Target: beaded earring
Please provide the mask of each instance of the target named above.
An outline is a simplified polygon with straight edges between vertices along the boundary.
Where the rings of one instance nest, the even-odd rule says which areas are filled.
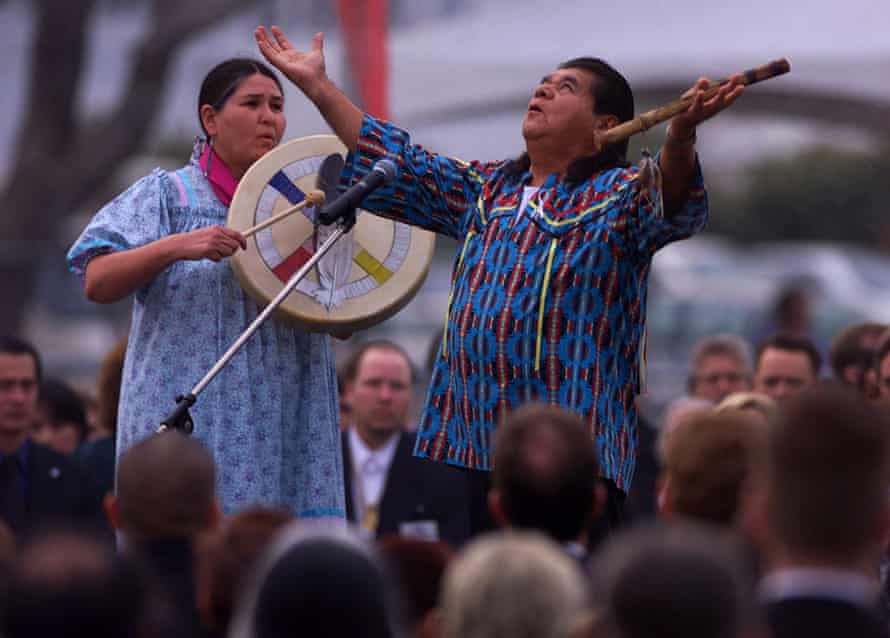
[[[210,171],[213,154],[213,138],[207,135],[204,139],[206,146],[209,150],[206,164],[203,173],[203,174],[207,178]]]

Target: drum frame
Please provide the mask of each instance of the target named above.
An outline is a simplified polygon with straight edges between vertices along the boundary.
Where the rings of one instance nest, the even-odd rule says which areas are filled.
[[[315,286],[318,268],[279,307],[276,317],[312,332],[323,332],[342,339],[383,321],[397,313],[411,300],[422,285],[433,259],[435,235],[429,231],[362,210],[359,203],[357,222],[350,235],[355,235],[357,250],[363,253],[371,269],[353,262],[354,274],[364,270],[359,279],[351,279],[341,289],[347,293],[340,305],[328,306],[312,297],[311,288]],[[283,173],[295,183],[313,173],[304,162],[334,154],[343,154],[348,150],[334,135],[313,135],[290,141],[269,152],[249,169],[241,180],[230,207],[228,226],[241,232],[263,220],[256,214],[261,207],[265,214],[272,215],[275,209],[269,194],[287,199],[272,183],[273,176]],[[270,302],[280,291],[290,274],[277,275],[269,258],[287,260],[275,238],[282,236],[267,229],[248,239],[248,249],[233,254],[230,264],[243,289],[261,306]],[[373,228],[376,238],[387,237],[379,232],[393,233],[381,252],[382,245],[367,244],[369,228]],[[312,228],[307,223],[305,239],[311,237]],[[289,175],[290,166],[302,178]],[[295,249],[304,238],[296,237]]]

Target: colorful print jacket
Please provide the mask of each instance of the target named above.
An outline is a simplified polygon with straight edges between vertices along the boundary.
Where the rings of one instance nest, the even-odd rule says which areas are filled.
[[[525,402],[536,401],[562,406],[582,417],[596,441],[602,474],[626,492],[632,481],[638,437],[634,399],[640,390],[645,329],[647,278],[653,253],[666,244],[702,230],[708,218],[707,199],[699,166],[685,205],[667,219],[662,213],[659,192],[640,188],[636,168],[606,170],[580,183],[568,183],[561,175],[551,174],[522,212],[518,210],[530,173],[512,177],[505,162],[470,162],[439,156],[410,143],[408,133],[390,124],[365,115],[357,149],[348,159],[343,179],[348,185],[364,177],[378,159],[389,157],[401,168],[395,180],[362,203],[365,209],[459,239],[462,244],[457,255],[442,342],[420,421],[415,454],[472,469],[491,470],[493,433],[506,414]]]

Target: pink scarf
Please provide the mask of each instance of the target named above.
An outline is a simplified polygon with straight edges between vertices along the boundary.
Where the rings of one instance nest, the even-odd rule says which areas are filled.
[[[211,145],[206,145],[199,159],[199,164],[210,183],[216,195],[221,202],[227,206],[230,205],[239,181],[234,177],[229,169],[212,149]],[[211,153],[214,153],[211,161]],[[208,172],[208,163],[210,167]]]

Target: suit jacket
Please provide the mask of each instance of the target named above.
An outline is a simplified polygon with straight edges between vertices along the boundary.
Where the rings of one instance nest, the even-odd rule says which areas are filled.
[[[773,638],[837,638],[841,637],[872,638],[887,638],[887,631],[880,623],[876,612],[847,601],[824,597],[810,597],[800,596],[785,598],[767,603],[765,607],[767,624]]]
[[[74,456],[76,460],[92,477],[99,494],[104,496],[107,492],[113,492],[114,488],[116,449],[116,436],[112,434],[100,439],[83,443],[76,451]]]
[[[47,447],[30,441],[28,451],[25,502],[25,522],[21,530],[16,530],[19,537],[26,536],[45,528],[58,527],[69,529],[73,528],[102,533],[106,532],[101,506],[101,497],[88,473],[71,460]]]
[[[438,527],[439,539],[457,547],[469,538],[469,519],[466,481],[463,472],[456,468],[413,456],[415,434],[401,433],[394,456],[385,480],[379,507],[379,521],[377,537],[400,532],[400,526],[404,523],[427,521],[435,521]],[[342,436],[347,518],[357,524],[356,506],[353,502],[353,484],[349,436],[345,432]]]

